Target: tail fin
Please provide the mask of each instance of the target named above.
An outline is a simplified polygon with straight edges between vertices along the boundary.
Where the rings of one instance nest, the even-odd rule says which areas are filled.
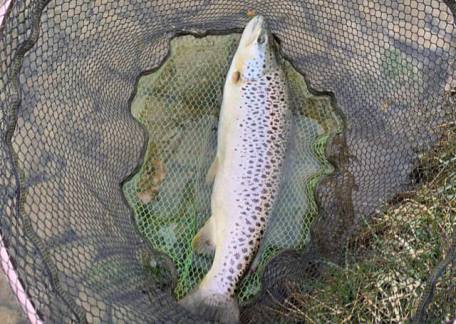
[[[239,323],[239,307],[235,299],[228,296],[206,292],[200,289],[197,289],[179,301],[182,306],[192,313],[205,319],[211,321],[216,321],[225,324],[235,324]]]

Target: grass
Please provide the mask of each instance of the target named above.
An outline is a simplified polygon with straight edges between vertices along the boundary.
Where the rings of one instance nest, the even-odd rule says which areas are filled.
[[[447,321],[456,317],[456,255],[448,255],[455,236],[456,216],[456,124],[442,125],[443,137],[430,153],[422,156],[418,174],[421,180],[416,189],[406,194],[404,199],[398,203],[387,205],[385,212],[369,224],[365,223],[360,232],[351,240],[344,265],[329,265],[328,270],[310,293],[295,292],[279,311],[290,318],[311,323],[324,323],[328,322],[341,323],[403,323],[409,320],[418,307],[429,278],[436,268],[444,259],[451,261],[437,281],[432,301],[427,309],[429,323],[439,323]]]

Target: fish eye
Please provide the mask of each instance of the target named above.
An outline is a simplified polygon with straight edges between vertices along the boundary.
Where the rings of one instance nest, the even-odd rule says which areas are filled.
[[[265,34],[262,34],[258,37],[257,41],[260,45],[261,44],[265,43],[266,39],[266,35]]]

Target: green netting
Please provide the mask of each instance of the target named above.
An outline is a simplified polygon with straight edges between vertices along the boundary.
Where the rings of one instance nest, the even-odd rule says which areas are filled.
[[[179,279],[175,291],[176,298],[181,298],[201,280],[211,265],[211,257],[192,254],[191,241],[210,214],[210,202],[211,186],[205,183],[205,176],[215,154],[218,117],[226,75],[240,35],[210,36],[200,39],[189,35],[172,40],[170,58],[156,71],[140,79],[137,93],[132,104],[133,115],[145,126],[149,135],[149,141],[142,169],[124,187],[124,191],[134,211],[140,230],[155,248],[170,255],[176,265]],[[286,248],[303,248],[308,238],[310,224],[317,211],[313,193],[320,176],[331,171],[331,167],[324,158],[325,143],[330,135],[337,131],[340,124],[328,98],[312,95],[307,89],[304,78],[287,62],[283,62],[290,84],[291,106],[294,116],[293,138],[289,150],[286,173],[279,199],[268,227],[260,254],[259,265],[256,271],[248,274],[243,280],[238,290],[239,302],[246,301],[260,290],[260,273],[270,258]]]

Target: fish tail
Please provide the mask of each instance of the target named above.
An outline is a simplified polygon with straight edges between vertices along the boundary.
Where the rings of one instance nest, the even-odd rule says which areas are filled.
[[[239,307],[235,298],[202,290],[199,287],[198,289],[189,294],[178,302],[190,312],[210,321],[214,321],[225,324],[234,324],[239,323]]]

